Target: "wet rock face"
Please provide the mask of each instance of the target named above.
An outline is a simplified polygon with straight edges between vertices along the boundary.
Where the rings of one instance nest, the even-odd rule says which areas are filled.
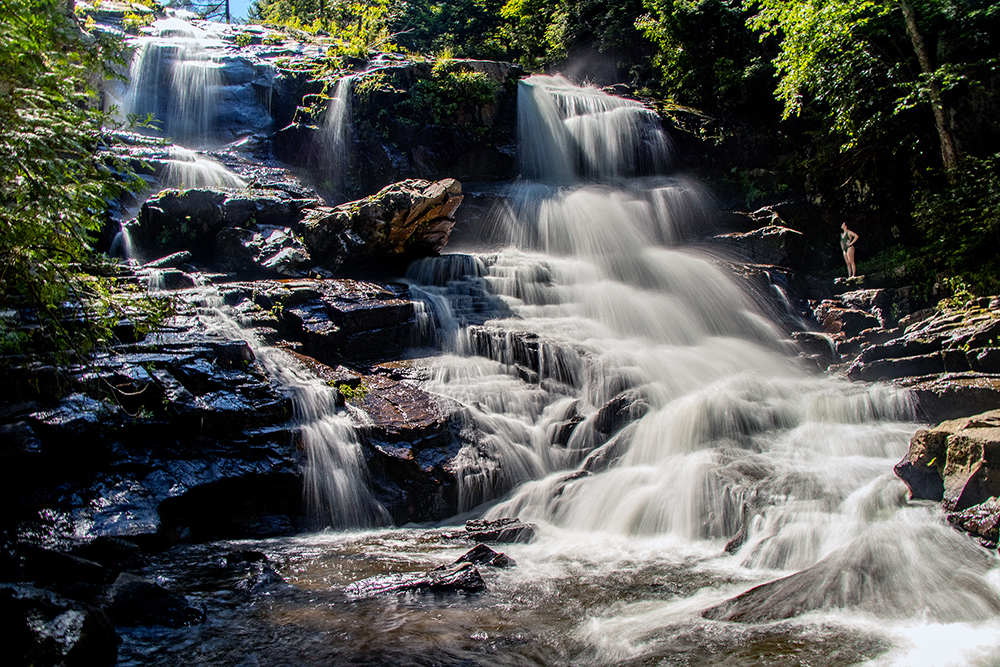
[[[1000,538],[1000,500],[994,497],[982,503],[959,512],[955,512],[948,515],[949,522],[960,529],[979,539],[982,545],[990,549],[997,549]]]
[[[107,611],[114,624],[122,626],[162,626],[175,628],[190,625],[195,625],[205,621],[205,611],[192,605],[182,596],[172,592],[155,583],[130,574],[121,574],[107,592]]]
[[[440,570],[435,570],[421,574],[395,574],[379,575],[362,580],[345,587],[344,594],[351,599],[363,599],[381,596],[411,592],[427,592],[450,593],[456,592],[475,593],[485,589],[485,584],[479,571],[472,563],[465,562]]]
[[[112,625],[102,611],[31,586],[0,584],[0,616],[3,620],[5,663],[15,665],[50,665],[54,667],[109,667],[116,664],[119,639]]]
[[[354,120],[348,131],[346,155],[331,155],[324,132],[329,105],[315,102],[307,96],[297,110],[293,122],[274,133],[274,154],[286,163],[330,173],[331,168],[350,175],[336,187],[350,197],[374,191],[394,182],[409,178],[434,179],[448,177],[477,182],[511,180],[517,176],[516,151],[516,81],[526,73],[510,63],[453,59],[443,67],[431,63],[384,59],[356,66],[349,104]],[[464,84],[454,85],[449,77],[469,77],[479,82],[472,94],[455,92]],[[349,170],[332,162],[338,158],[350,164]],[[332,89],[339,80],[327,83]]]
[[[932,429],[918,431],[911,440],[909,452],[896,467],[896,474],[907,483],[914,498],[943,501],[948,509],[961,511],[984,502],[1000,494],[1000,409],[973,417],[945,422]]]
[[[797,269],[802,268],[806,246],[802,233],[779,225],[772,225],[744,233],[736,232],[713,236],[708,241],[710,245],[734,254],[752,263],[783,266]]]
[[[306,279],[290,281],[260,281],[252,283],[232,283],[219,287],[224,299],[252,324],[260,324],[276,328],[277,335],[285,340],[300,343],[299,352],[333,367],[346,360],[384,358],[407,348],[418,342],[415,337],[414,308],[406,286],[398,284],[381,284],[342,279],[314,280]]]
[[[145,201],[136,220],[126,227],[140,254],[190,252],[192,261],[250,278],[305,276],[313,267],[329,274],[380,262],[382,269],[402,271],[411,259],[439,253],[447,242],[455,222],[455,212],[462,201],[461,184],[452,178],[436,182],[413,180],[395,184],[363,200],[330,208],[313,199],[297,197],[282,189],[219,190],[215,189],[166,190]]]

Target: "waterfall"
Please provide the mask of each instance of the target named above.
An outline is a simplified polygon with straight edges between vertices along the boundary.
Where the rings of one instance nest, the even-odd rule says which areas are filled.
[[[170,158],[165,161],[161,182],[163,187],[187,189],[200,188],[246,188],[247,182],[216,161],[200,155],[193,151],[177,146],[172,146],[170,150]]]
[[[342,189],[349,185],[349,174],[352,110],[351,98],[353,90],[354,76],[346,76],[338,79],[330,100],[322,131],[322,142],[328,168],[331,172],[331,183],[337,188]]]
[[[309,528],[316,530],[325,528],[346,529],[368,528],[392,524],[388,512],[374,497],[368,482],[367,470],[358,437],[357,425],[367,419],[366,414],[337,407],[337,390],[328,386],[286,351],[266,346],[258,341],[252,331],[245,330],[233,317],[217,291],[209,287],[195,288],[196,299],[203,304],[198,316],[210,331],[229,339],[247,341],[265,372],[288,391],[292,398],[295,424],[299,432],[306,459],[303,469],[303,499]]]
[[[923,508],[912,508],[892,470],[916,428],[913,398],[904,391],[885,385],[865,386],[811,374],[785,351],[784,335],[758,306],[761,301],[691,242],[710,219],[713,202],[698,185],[678,176],[656,176],[668,164],[669,142],[641,105],[554,77],[535,77],[520,82],[518,119],[523,175],[534,180],[513,187],[499,228],[505,249],[475,256],[446,256],[422,261],[408,277],[427,294],[426,309],[438,313],[442,351],[425,388],[462,402],[478,439],[464,447],[456,464],[463,510],[493,499],[487,518],[518,516],[566,534],[615,534],[625,538],[666,536],[687,542],[728,541],[733,564],[757,579],[775,571],[819,573],[802,586],[817,587],[834,568],[870,566],[890,577],[860,571],[843,595],[868,612],[895,619],[925,613],[941,621],[982,621],[999,603],[980,562],[942,574],[940,563],[963,562],[969,542]],[[920,556],[927,539],[934,544],[934,555]],[[947,595],[947,604],[928,604],[935,594]],[[903,594],[903,581],[922,582]]]
[[[596,88],[576,86],[561,76],[535,76],[518,84],[518,141],[522,177],[558,183],[570,183],[580,177],[602,180],[662,172],[670,163],[670,145],[656,115],[640,103],[610,95]]]
[[[219,60],[222,42],[205,31],[177,18],[155,21],[153,34],[138,38],[128,76],[129,84],[120,103],[120,111],[125,117],[136,116],[143,119],[152,114],[159,133],[185,145],[205,145],[214,139],[215,113],[221,97],[222,66]]]

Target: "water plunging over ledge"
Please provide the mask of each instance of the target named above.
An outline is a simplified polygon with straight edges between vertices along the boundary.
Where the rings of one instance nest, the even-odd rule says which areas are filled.
[[[213,619],[161,657],[150,649],[160,640],[146,631],[127,634],[121,664],[244,664],[249,656],[271,664],[498,665],[926,665],[996,665],[1000,659],[1000,570],[996,559],[947,525],[938,509],[906,500],[906,487],[891,474],[917,425],[910,396],[889,386],[856,384],[808,373],[786,352],[782,333],[752,296],[692,241],[711,214],[712,202],[698,184],[665,172],[670,160],[667,139],[640,105],[552,77],[532,77],[521,84],[522,163],[530,180],[515,185],[491,239],[495,244],[481,252],[422,260],[408,276],[423,301],[422,318],[440,350],[422,387],[462,403],[469,435],[455,465],[463,508],[493,517],[517,515],[539,526],[533,543],[503,547],[518,567],[482,570],[488,592],[473,596],[402,595],[354,601],[342,593],[345,585],[382,572],[420,572],[451,561],[466,550],[429,529],[320,534],[239,544],[266,552],[290,584],[238,605],[230,595],[199,592]],[[347,491],[321,493],[331,511],[358,506],[371,526],[379,512]],[[350,451],[332,454],[327,475],[339,480],[357,460]],[[760,584],[786,577],[739,607],[725,601]],[[226,544],[191,548],[192,562],[211,562]],[[320,396],[307,411],[323,420],[331,407]],[[183,587],[183,576],[157,564],[164,576]],[[336,516],[334,526],[366,525]]]

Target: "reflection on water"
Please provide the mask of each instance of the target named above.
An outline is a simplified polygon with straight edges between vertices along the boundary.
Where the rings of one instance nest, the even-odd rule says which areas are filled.
[[[438,530],[410,530],[355,534],[317,534],[288,539],[179,547],[155,561],[150,571],[164,584],[206,604],[209,620],[205,625],[178,629],[122,629],[121,665],[516,665],[761,665],[830,667],[848,665],[992,665],[1000,654],[1000,622],[995,620],[945,625],[921,622],[927,636],[906,625],[832,610],[785,621],[751,624],[704,621],[700,611],[768,577],[739,567],[736,557],[720,556],[720,543],[688,543],[669,538],[629,539],[607,534],[578,535],[548,527],[534,544],[497,546],[517,560],[516,568],[480,568],[488,588],[481,594],[402,594],[367,600],[348,600],[341,590],[350,582],[386,572],[419,572],[453,561],[471,545],[442,539]],[[229,552],[248,549],[263,550],[287,582],[245,592],[221,564]],[[939,648],[924,652],[930,638],[949,647],[947,656]]]

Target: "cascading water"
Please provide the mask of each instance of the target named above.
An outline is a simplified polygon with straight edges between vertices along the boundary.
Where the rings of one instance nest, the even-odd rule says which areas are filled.
[[[161,183],[162,187],[187,189],[194,188],[246,188],[247,182],[219,163],[190,150],[174,145],[170,150],[170,158],[164,161]]]
[[[334,93],[330,100],[322,132],[323,149],[330,172],[331,184],[338,188],[344,188],[347,184],[348,168],[350,157],[349,149],[351,138],[352,106],[351,100],[354,76],[345,76],[338,80],[334,89]]]
[[[514,188],[500,230],[511,248],[479,257],[447,256],[422,261],[408,275],[424,295],[444,349],[425,388],[463,402],[480,438],[463,449],[457,468],[464,510],[507,493],[485,516],[516,516],[542,525],[542,537],[527,551],[542,561],[560,561],[568,543],[668,540],[682,553],[719,549],[730,539],[726,556],[698,559],[718,590],[677,601],[614,606],[576,631],[599,664],[659,655],[663,627],[709,623],[691,618],[749,585],[799,571],[761,603],[763,621],[814,610],[852,626],[875,632],[891,621],[890,639],[902,647],[882,664],[922,664],[913,625],[933,624],[935,637],[981,627],[993,634],[986,654],[998,656],[1000,592],[997,564],[928,507],[906,501],[905,487],[891,473],[917,426],[910,396],[887,386],[860,386],[807,373],[784,350],[781,334],[730,276],[695,248],[678,245],[693,236],[711,206],[697,186],[684,180],[652,176],[667,161],[666,139],[649,128],[648,112],[634,103],[552,77],[533,77],[519,84],[519,131],[525,175],[537,180]]]
[[[297,425],[306,459],[303,471],[303,485],[305,512],[311,527],[317,530],[326,528],[345,529],[369,528],[391,524],[388,513],[374,497],[369,487],[356,424],[367,419],[363,413],[352,414],[336,405],[336,390],[326,385],[287,352],[260,344],[251,333],[239,325],[214,289],[206,287],[197,289],[198,298],[204,303],[201,316],[208,330],[233,340],[246,340],[251,344],[255,357],[267,374],[290,392]]]
[[[178,18],[169,18],[154,22],[152,34],[139,38],[128,76],[129,86],[119,103],[121,113],[125,116],[133,115],[143,119],[152,114],[158,131],[184,145],[205,145],[214,138],[214,121],[220,99],[222,80],[220,54],[223,44],[217,36]]]

